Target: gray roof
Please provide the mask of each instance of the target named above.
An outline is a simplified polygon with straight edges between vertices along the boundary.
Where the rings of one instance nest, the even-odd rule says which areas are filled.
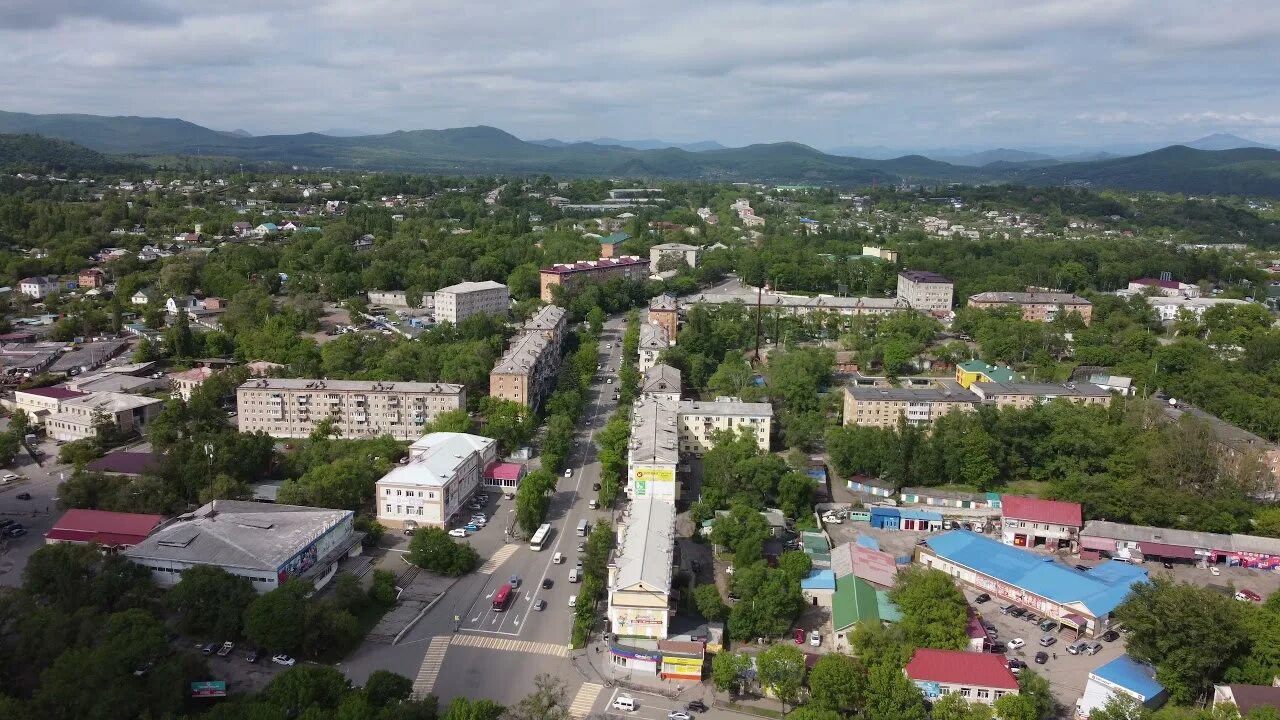
[[[650,302],[649,307],[650,310],[668,311],[673,311],[677,309],[677,300],[672,296],[667,294],[663,294],[654,297]]]
[[[507,286],[497,282],[488,280],[484,281],[467,281],[435,290],[436,294],[445,293],[450,293],[455,294],[500,289],[507,290]]]
[[[536,363],[538,359],[549,347],[549,340],[539,333],[527,333],[514,339],[505,354],[495,365],[491,372],[498,374],[510,374],[521,375],[529,373]]]
[[[897,298],[819,296],[815,297],[794,295],[762,294],[758,302],[764,307],[795,308],[807,308],[813,310],[840,310],[864,308],[874,310],[911,310],[909,303]],[[747,305],[755,305],[758,299],[742,295],[720,294],[700,294],[690,296],[685,299],[686,304],[726,305],[736,303]]]
[[[879,387],[849,386],[844,389],[856,400],[865,401],[949,402],[977,403],[980,399],[977,395],[964,389],[959,384],[949,380],[941,380],[935,387],[911,388]]]
[[[465,386],[460,384],[415,382],[363,381],[351,380],[325,380],[298,378],[256,378],[243,383],[239,389],[246,390],[256,389],[279,390],[307,390],[339,392],[390,392],[456,395],[465,392]]]
[[[62,407],[75,406],[82,407],[107,413],[113,413],[140,408],[152,405],[163,404],[162,400],[135,395],[115,392],[92,392],[84,396],[62,400]]]
[[[652,393],[673,393],[678,396],[681,391],[681,374],[678,369],[666,364],[656,364],[645,371],[640,387],[641,394]]]
[[[1048,304],[1059,305],[1093,305],[1089,301],[1072,293],[1013,292],[990,291],[971,296],[970,300],[981,302],[995,302],[1034,305]]]
[[[678,436],[678,412],[677,405],[670,401],[650,397],[638,400],[633,407],[628,457],[630,463],[660,463],[673,464],[679,461]]]
[[[1082,537],[1087,536],[1132,542],[1156,543],[1223,552],[1246,552],[1273,555],[1280,555],[1280,539],[1239,534],[1224,534],[1134,525],[1097,520],[1090,520],[1085,523],[1081,532]]]
[[[1159,406],[1168,419],[1175,421],[1186,413],[1208,424],[1216,439],[1221,443],[1241,452],[1274,450],[1277,445],[1249,431],[1232,424],[1185,402],[1180,401],[1176,407],[1170,405],[1166,402],[1160,402]]]
[[[900,276],[908,280],[919,283],[942,283],[951,284],[952,280],[935,272],[919,270],[904,270],[899,273]]]
[[[1031,395],[1041,397],[1111,397],[1110,391],[1089,383],[1067,383],[1063,384],[1047,383],[1014,383],[992,382],[974,382],[970,387],[979,397],[986,398],[1001,395]]]
[[[640,332],[639,347],[645,349],[657,349],[664,350],[670,347],[669,335],[666,329],[658,325],[650,323],[645,323],[640,326]]]
[[[565,316],[565,310],[556,305],[548,305],[541,308],[528,320],[524,323],[523,328],[526,331],[533,331],[554,330],[563,320]]]
[[[680,243],[662,243],[651,247],[651,250],[666,251],[679,251],[683,252],[690,251],[701,251],[700,247],[688,244]]]
[[[146,559],[243,568],[275,572],[304,548],[332,528],[353,515],[352,511],[226,500],[216,500],[190,513],[179,516],[124,553],[131,559]]]
[[[618,567],[614,590],[625,590],[641,583],[661,592],[670,592],[674,541],[675,506],[667,500],[647,498],[637,498],[631,504],[625,527],[622,543],[613,562]]]
[[[378,481],[409,485],[440,487],[452,480],[459,467],[464,464],[473,454],[481,453],[498,442],[493,439],[472,434],[451,432],[435,432],[422,437],[409,446],[409,462],[394,468]]]
[[[772,407],[770,403],[764,402],[745,402],[734,399],[724,400],[718,399],[714,401],[704,401],[684,400],[679,403],[679,413],[695,413],[701,415],[713,415],[759,417],[772,417]]]

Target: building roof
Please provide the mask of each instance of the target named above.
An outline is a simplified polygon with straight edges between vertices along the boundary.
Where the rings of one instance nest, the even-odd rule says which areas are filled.
[[[977,403],[980,399],[976,394],[963,388],[959,384],[949,380],[939,380],[934,387],[880,387],[846,386],[845,391],[856,400],[862,401],[948,402]]]
[[[676,311],[678,308],[677,300],[673,295],[665,294],[658,295],[651,299],[649,306],[649,311]]]
[[[904,669],[908,677],[915,681],[929,681],[949,684],[1017,691],[1019,687],[1017,678],[1007,666],[1005,657],[998,654],[923,648],[918,648]]]
[[[568,274],[614,267],[648,266],[649,261],[641,259],[637,256],[622,256],[617,258],[601,258],[597,260],[578,261],[574,263],[556,264],[540,270],[541,273],[558,274]]]
[[[87,395],[88,393],[72,390],[68,388],[60,386],[31,388],[24,390],[16,390],[17,394],[24,394],[53,399],[58,400],[64,400],[81,397]]]
[[[970,300],[979,302],[1010,303],[1022,305],[1055,305],[1089,306],[1093,304],[1085,299],[1072,293],[1018,292],[1010,292],[990,291],[971,296]]]
[[[848,542],[834,548],[831,552],[832,569],[838,578],[851,575],[883,587],[892,587],[896,580],[897,565],[892,555],[866,546],[858,542]]]
[[[547,331],[556,329],[565,318],[565,309],[555,305],[548,305],[541,308],[521,326],[526,331]]]
[[[89,509],[71,509],[66,512],[45,535],[47,539],[68,542],[96,543],[106,546],[134,545],[144,540],[164,519],[162,515],[113,512]]]
[[[495,374],[502,374],[523,375],[529,373],[542,355],[550,346],[550,341],[543,335],[535,332],[523,334],[514,339],[508,349],[495,365],[491,372]]]
[[[1145,544],[1159,544],[1206,550],[1213,550],[1224,553],[1247,552],[1280,556],[1280,539],[1240,534],[1225,534],[1125,524],[1098,520],[1087,521],[1081,532],[1082,537],[1096,537]]]
[[[398,382],[291,378],[258,378],[247,381],[238,388],[242,390],[258,389],[263,390],[322,390],[334,392],[390,392],[456,395],[465,393],[465,386],[461,384],[414,382]]]
[[[1230,684],[1225,686],[1229,689],[1234,703],[1242,717],[1249,714],[1252,709],[1259,707],[1270,707],[1280,709],[1280,687],[1259,685]]]
[[[1137,661],[1125,654],[1093,670],[1090,674],[1127,690],[1146,701],[1163,693],[1166,689],[1154,679],[1155,672],[1153,668]]]
[[[979,360],[971,360],[965,362],[959,363],[958,366],[962,371],[970,373],[979,373],[986,376],[992,381],[997,382],[1011,382],[1015,380],[1015,374],[1009,367],[997,366],[986,363]]]
[[[625,590],[642,584],[655,591],[666,593],[671,590],[671,571],[675,541],[674,536],[675,507],[670,501],[645,497],[639,497],[632,501],[623,533],[623,540],[614,560],[617,570],[614,590]]]
[[[121,451],[108,454],[85,465],[87,470],[98,472],[133,475],[139,475],[149,470],[158,469],[163,461],[163,455],[155,452],[136,452]]]
[[[699,251],[702,249],[698,246],[682,243],[673,243],[663,243],[652,246],[650,250],[658,250],[659,252],[668,251],[678,251],[682,252],[693,251]]]
[[[619,244],[631,238],[632,236],[625,232],[619,231],[599,238],[599,243],[603,245],[606,244]]]
[[[940,274],[931,271],[915,270],[904,270],[899,273],[899,276],[913,282],[922,283],[943,283],[952,284],[952,280]]]
[[[676,404],[668,400],[651,397],[641,397],[634,405],[631,420],[631,428],[628,458],[630,463],[649,463],[674,464],[679,461],[678,425],[678,410]]]
[[[105,413],[117,413],[154,405],[162,404],[163,400],[115,392],[93,392],[86,395],[68,399],[63,402],[63,408],[74,407],[83,407]]]
[[[524,474],[525,466],[518,463],[492,462],[484,471],[484,478],[489,479],[519,481]]]
[[[212,376],[216,371],[207,367],[198,367],[181,372],[170,374],[171,379],[177,381],[195,382],[200,383]]]
[[[770,403],[764,402],[745,402],[738,400],[727,400],[705,401],[684,400],[679,402],[679,410],[681,414],[694,413],[701,415],[712,415],[742,417],[772,417],[772,407]]]
[[[976,382],[970,386],[972,391],[983,399],[999,396],[1032,396],[1048,398],[1065,397],[1112,397],[1111,392],[1094,384],[1082,382],[1071,382],[1062,384],[1050,383]]]
[[[879,609],[875,589],[867,582],[855,577],[837,577],[836,588],[832,598],[832,625],[834,630],[839,632],[861,621],[880,622]]]
[[[813,590],[834,590],[836,585],[836,579],[834,573],[829,569],[811,569],[807,577],[801,580],[801,588]]]
[[[109,372],[98,372],[92,374],[75,376],[67,381],[66,385],[72,387],[81,392],[118,392],[129,393],[164,386],[163,381],[121,373]]]
[[[652,323],[645,323],[640,326],[640,337],[638,347],[642,349],[657,350],[664,350],[670,347],[669,336],[666,328]]]
[[[955,530],[926,537],[923,542],[939,556],[952,562],[1062,605],[1077,604],[1095,617],[1105,616],[1122,602],[1133,585],[1147,580],[1147,569],[1125,563],[1111,563],[1101,566],[1104,570],[1081,571],[1059,562],[1053,558],[1010,546],[982,535],[962,530]]]
[[[1129,281],[1132,284],[1151,286],[1157,286],[1162,288],[1176,290],[1180,289],[1182,285],[1180,282],[1171,280],[1163,280],[1147,277]]]
[[[852,310],[857,309],[880,310],[910,310],[910,306],[906,301],[900,298],[863,297],[807,296],[780,294],[770,292],[761,294],[758,298],[754,295],[724,294],[710,293],[691,295],[684,299],[685,305],[730,305],[735,303],[750,306],[756,305],[758,301],[762,307],[777,308],[803,308],[816,311],[823,310]]]
[[[673,393],[678,396],[681,391],[681,374],[679,370],[669,365],[663,364],[656,364],[645,371],[640,387],[640,394],[653,393]]]
[[[1005,495],[1002,499],[1002,517],[1079,527],[1083,525],[1081,504],[1077,503],[1043,499],[1012,495]]]
[[[190,513],[179,516],[125,553],[130,559],[166,561],[240,568],[276,573],[299,552],[329,530],[353,516],[353,511],[217,499]]]
[[[437,295],[443,293],[450,294],[454,294],[493,290],[508,290],[506,285],[490,280],[483,281],[468,281],[459,283],[442,288],[435,291]]]
[[[467,433],[447,432],[428,433],[409,446],[409,462],[395,467],[377,482],[426,487],[441,487],[453,480],[458,469],[477,453],[483,453],[490,447],[496,445],[497,440]]]

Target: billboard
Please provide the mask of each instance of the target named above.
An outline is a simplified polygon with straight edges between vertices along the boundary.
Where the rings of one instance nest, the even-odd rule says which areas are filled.
[[[191,698],[227,697],[225,681],[195,681],[190,683]]]
[[[674,467],[636,467],[633,473],[633,479],[637,481],[660,482],[674,483],[676,474]]]

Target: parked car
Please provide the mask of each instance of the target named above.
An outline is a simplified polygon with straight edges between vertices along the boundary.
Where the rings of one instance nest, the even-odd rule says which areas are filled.
[[[1113,642],[1118,639],[1120,635],[1117,631],[1113,630],[1107,630],[1101,637],[1103,641],[1109,642]]]
[[[539,598],[533,605],[533,609],[540,612],[544,610],[546,606],[546,601]]]
[[[481,528],[477,524],[473,523],[469,523],[463,526],[465,530],[472,532],[476,532]]]
[[[30,493],[26,492],[22,492],[15,495],[16,499],[24,501],[29,501],[32,497]]]
[[[0,477],[0,484],[6,484],[17,481],[22,478],[18,475],[11,472],[4,472]]]
[[[1006,644],[1002,642],[992,642],[988,649],[991,653],[1002,654],[1008,652],[1008,648]]]
[[[1034,661],[1038,664],[1043,664],[1047,663],[1048,659],[1048,655],[1045,651],[1041,651],[1036,653],[1034,657]]]
[[[601,484],[597,482],[592,485],[593,491],[599,491],[601,488]]]
[[[568,608],[576,608],[576,594],[574,595],[570,595],[568,599]]]
[[[1003,614],[1010,615],[1015,608],[1016,610],[1016,606],[1011,604],[1001,607],[1000,612]]]
[[[1173,569],[1174,567],[1173,563],[1167,560],[1162,562],[1162,567],[1166,569]]]
[[[230,641],[225,641],[217,651],[217,655],[220,657],[225,657],[233,651],[234,647],[234,643]]]
[[[272,656],[272,661],[277,664],[284,666],[291,666],[295,665],[296,661],[294,658],[286,654],[279,654]]]
[[[1012,611],[1009,612],[1010,617],[1019,618],[1023,617],[1026,613],[1025,609],[1015,607]]]
[[[586,542],[584,541],[579,543],[577,547],[577,552],[584,552],[586,549]]]
[[[260,660],[261,650],[255,649],[247,655],[245,659],[247,663],[255,664]]]
[[[5,533],[9,538],[15,538],[23,536],[27,534],[26,528],[19,524],[16,524],[8,529]]]
[[[1022,619],[1030,623],[1034,624],[1038,624],[1041,619],[1037,614],[1029,612],[1023,616]]]
[[[572,477],[573,472],[572,468],[566,468],[564,472],[564,478],[568,478]]]
[[[205,656],[213,655],[218,648],[218,645],[215,643],[209,643],[204,645],[201,649],[201,653]]]
[[[0,531],[10,527],[16,524],[14,520],[8,519],[0,519]]]
[[[690,715],[686,712],[676,710],[678,711],[672,711],[668,713],[668,720],[690,720]]]
[[[821,635],[819,631],[815,630],[810,633],[809,638],[809,644],[814,647],[817,647],[821,645]]]
[[[541,585],[543,589],[551,589],[553,586],[553,582],[552,578],[548,577],[543,579]]]
[[[1085,641],[1079,641],[1081,642],[1071,643],[1065,648],[1067,652],[1073,655],[1078,655],[1088,643]]]
[[[1008,660],[1007,666],[1013,673],[1017,674],[1023,669],[1027,667],[1026,661],[1016,658],[1012,658]]]
[[[468,531],[464,528],[456,528],[449,531],[448,535],[455,537],[464,538],[468,537]]]
[[[802,645],[805,643],[805,631],[801,628],[793,628],[793,637],[795,644]]]
[[[1218,567],[1214,566],[1215,567],[1210,567],[1210,574],[1214,576],[1221,576],[1221,571]]]
[[[1025,640],[1021,638],[1014,638],[1013,640],[1009,641],[1008,645],[1009,649],[1014,650],[1020,649],[1025,646]]]
[[[1101,651],[1103,648],[1102,643],[1095,642],[1087,646],[1085,650],[1085,654],[1094,655]]]
[[[1059,624],[1051,619],[1046,619],[1041,622],[1039,626],[1041,630],[1047,633],[1053,631]]]
[[[477,502],[474,502],[469,504],[468,508],[475,511],[482,510],[484,506]]]
[[[975,597],[974,601],[976,604],[980,604],[990,601],[990,596],[986,593],[982,593]]]
[[[691,712],[700,713],[706,712],[708,708],[706,704],[699,700],[693,700],[686,704],[686,710]]]
[[[1249,589],[1241,589],[1236,594],[1236,599],[1243,601],[1262,602],[1262,597],[1257,593]]]
[[[1057,642],[1057,638],[1050,635],[1046,635],[1041,637],[1039,641],[1039,645],[1043,647],[1049,647],[1053,645]]]

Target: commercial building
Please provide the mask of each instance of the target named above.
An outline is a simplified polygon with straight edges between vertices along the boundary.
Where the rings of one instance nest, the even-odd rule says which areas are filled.
[[[99,392],[114,392],[136,394],[141,394],[159,390],[167,390],[171,387],[167,378],[141,377],[119,372],[109,372],[105,370],[88,374],[71,376],[63,384],[66,388],[84,393]]]
[[[940,381],[936,386],[920,388],[864,387],[860,386],[844,387],[843,424],[870,427],[894,428],[904,416],[907,423],[913,425],[929,425],[947,413],[956,412],[971,412],[980,400],[977,395],[950,381]]]
[[[972,360],[957,363],[955,381],[967,391],[974,382],[1000,382],[1011,383],[1021,379],[1010,368],[1002,366],[996,366],[977,360]]]
[[[1116,696],[1128,696],[1149,710],[1157,709],[1165,703],[1168,697],[1166,690],[1155,678],[1155,668],[1137,661],[1126,654],[1098,667],[1089,673],[1085,689],[1076,706],[1076,717],[1085,720],[1096,710],[1103,707]]]
[[[1107,406],[1113,398],[1112,393],[1089,383],[1036,383],[976,382],[971,384],[970,389],[982,402],[993,404],[999,408],[1013,407],[1023,409],[1057,399],[1066,400],[1074,404]]]
[[[435,318],[437,322],[449,322],[456,325],[471,315],[482,313],[498,316],[505,316],[510,308],[510,293],[506,285],[492,281],[465,282],[438,289],[434,295]]]
[[[642,396],[633,407],[631,421],[631,432],[628,444],[628,473],[627,494],[633,498],[653,498],[674,502],[679,496],[677,473],[680,457],[678,421],[678,404],[669,400]]]
[[[95,437],[97,433],[96,423],[104,419],[113,423],[117,432],[123,436],[141,434],[151,420],[163,410],[163,402],[158,399],[113,392],[95,392],[59,401],[57,412],[47,416],[44,423],[47,434],[56,440],[72,441]]]
[[[1184,312],[1197,320],[1201,319],[1205,311],[1214,307],[1226,305],[1240,307],[1251,303],[1238,299],[1191,297],[1193,298],[1159,296],[1153,297],[1142,296],[1150,307],[1156,312],[1162,322],[1171,323],[1178,319]]]
[[[676,340],[678,331],[678,303],[672,295],[663,294],[654,297],[649,304],[647,321],[662,327],[667,331],[669,340],[673,342]]]
[[[949,311],[953,307],[954,283],[946,277],[934,272],[914,270],[906,270],[899,273],[897,284],[897,298],[903,301],[911,308],[922,312]]]
[[[946,695],[957,694],[967,702],[991,705],[1000,697],[1019,694],[1018,678],[1007,666],[1005,656],[989,653],[917,648],[904,669],[904,674],[920,689],[926,700],[935,701]]]
[[[1071,293],[1025,292],[1000,292],[992,291],[971,296],[968,301],[968,307],[984,309],[1012,306],[1020,307],[1023,320],[1035,322],[1052,322],[1064,313],[1074,313],[1080,316],[1085,325],[1090,325],[1092,314],[1092,303],[1083,298]]]
[[[1081,506],[1077,503],[1008,495],[1002,497],[1002,538],[1004,543],[1018,547],[1054,549],[1065,548],[1076,549],[1083,523]]]
[[[621,256],[614,258],[603,257],[598,260],[581,261],[574,263],[553,265],[540,271],[540,297],[544,302],[551,303],[555,298],[552,291],[553,287],[560,286],[567,293],[587,284],[602,283],[614,278],[621,278],[631,280],[642,280],[648,276],[648,261],[635,256]]]
[[[661,243],[650,248],[650,273],[659,273],[659,267],[663,259],[667,257],[673,257],[682,261],[690,267],[697,267],[699,255],[702,249],[697,246],[680,243]]]
[[[640,335],[638,347],[638,370],[643,373],[656,364],[659,356],[670,347],[669,334],[662,326],[650,323],[640,325]]]
[[[34,425],[43,426],[48,417],[58,412],[62,402],[70,399],[84,397],[87,393],[60,386],[32,388],[24,390],[16,390],[14,394],[14,410],[23,410],[28,416]]]
[[[177,585],[186,569],[199,566],[219,567],[231,574],[247,578],[259,593],[271,591],[290,578],[298,578],[321,586],[336,573],[337,562],[345,556],[360,554],[362,533],[353,532],[353,511],[228,500],[216,500],[190,513],[178,516],[124,553],[129,560],[150,570],[156,583],[161,586]]]
[[[679,416],[679,451],[701,456],[714,447],[714,435],[721,431],[739,432],[744,427],[751,430],[760,449],[767,452],[770,446],[772,404],[743,402],[736,398],[718,398],[713,401],[681,401],[678,406]]]
[[[666,399],[672,401],[679,401],[682,387],[680,371],[676,368],[663,364],[657,364],[645,371],[639,388],[639,394],[641,398],[649,398]]]
[[[1120,562],[1106,563],[1086,571],[1074,568],[1042,554],[1009,546],[980,534],[963,530],[954,530],[926,537],[916,548],[915,562],[926,567],[941,570],[958,581],[989,594],[993,598],[1031,610],[1081,635],[1098,636],[1113,624],[1113,611],[1123,602],[1133,585],[1148,580],[1146,568]]]
[[[641,496],[632,501],[621,522],[619,547],[609,567],[609,592],[607,616],[614,634],[622,641],[633,642],[640,640],[657,641],[667,638],[670,618],[675,612],[672,606],[672,571],[675,543],[675,506],[671,501]],[[614,651],[613,663],[626,667],[628,659]]]
[[[425,435],[410,445],[407,462],[397,466],[376,482],[377,519],[382,525],[396,528],[433,526],[444,527],[482,485],[484,471],[497,461],[497,440],[465,433],[437,432]]]
[[[208,367],[199,367],[181,372],[170,374],[169,378],[173,396],[180,398],[185,401],[189,401],[193,390],[198,387],[215,374],[215,370]]]
[[[1110,557],[1131,561],[1141,561],[1149,557],[1165,560],[1227,565],[1266,570],[1280,569],[1280,539],[1250,535],[1214,533],[1124,524],[1098,520],[1085,522],[1080,534],[1080,555],[1086,558]]]
[[[127,513],[75,508],[67,511],[45,535],[45,544],[97,544],[110,553],[136,545],[141,542],[164,521],[162,515]]]
[[[388,435],[401,440],[409,440],[422,436],[422,427],[442,413],[466,408],[466,390],[464,385],[440,383],[261,378],[247,381],[237,389],[239,432],[263,432],[275,437],[307,437],[321,421],[332,417],[342,437],[353,438]]]

